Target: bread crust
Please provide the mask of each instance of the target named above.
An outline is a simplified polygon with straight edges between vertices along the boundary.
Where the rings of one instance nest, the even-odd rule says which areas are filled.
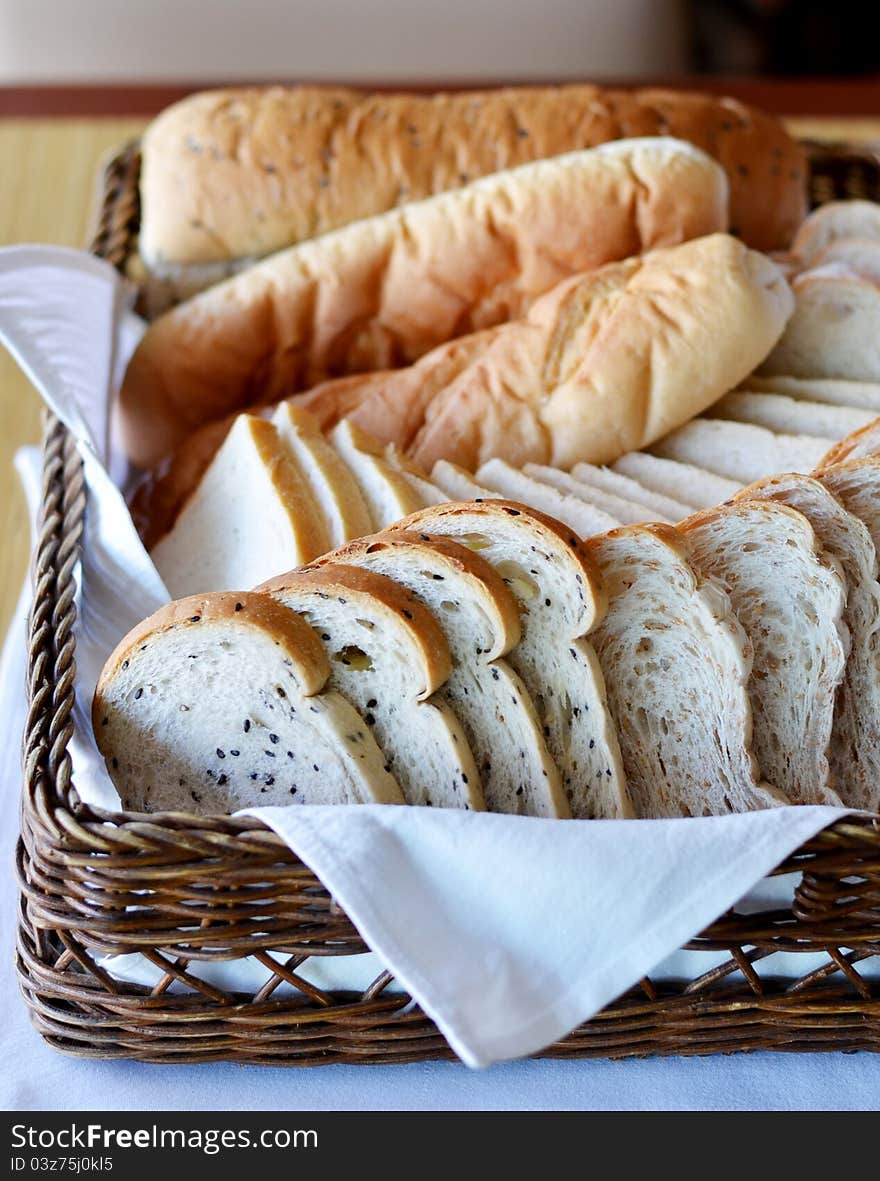
[[[763,250],[785,248],[805,214],[806,168],[804,152],[776,120],[732,99],[654,89],[614,91],[587,84],[432,95],[383,95],[316,87],[218,90],[195,95],[167,109],[148,127],[143,143],[141,248],[148,264],[163,273],[178,265],[258,257],[353,221],[520,164],[626,137],[672,135],[696,144],[720,162],[730,178],[732,227],[750,245]]]

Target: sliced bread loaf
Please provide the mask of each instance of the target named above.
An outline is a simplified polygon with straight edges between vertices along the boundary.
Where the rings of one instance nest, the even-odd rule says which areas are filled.
[[[479,484],[471,473],[449,461],[439,460],[433,467],[431,473],[431,481],[445,492],[451,500],[503,499],[502,494]]]
[[[690,514],[691,506],[656,491],[636,479],[606,467],[583,463],[579,463],[572,468],[571,475],[581,483],[617,496],[648,509],[653,514],[652,519],[661,522],[668,521],[672,523]]]
[[[787,395],[792,398],[838,406],[854,407],[880,414],[880,383],[818,378],[801,378],[784,375],[772,376],[753,374],[741,385],[743,389]]]
[[[384,574],[410,590],[433,612],[448,639],[454,670],[438,693],[460,718],[478,768],[488,810],[537,816],[568,816],[569,811],[560,773],[547,748],[535,707],[522,680],[502,657],[518,643],[521,635],[518,605],[499,574],[478,555],[446,538],[394,531],[355,541],[319,562],[322,566],[334,561],[359,566]]]
[[[751,810],[785,803],[784,797],[758,780],[757,764],[751,753],[751,713],[746,687],[751,669],[751,650],[745,634],[733,614],[728,596],[710,579],[700,575],[687,558],[685,545],[675,530],[661,525],[627,527],[590,540],[586,547],[598,564],[609,595],[608,613],[591,635],[606,681],[609,707],[619,735],[629,791],[638,817],[699,816]]]
[[[367,726],[352,705],[337,693],[323,690],[330,670],[322,643],[306,621],[267,596],[251,593],[222,593],[173,601],[140,624],[122,640],[104,667],[92,704],[95,738],[125,807],[137,811],[224,813],[250,806],[301,803],[403,803],[401,792]]]
[[[765,427],[771,431],[837,439],[864,426],[876,416],[871,411],[850,407],[794,398],[781,394],[741,389],[728,394],[706,412],[708,417],[753,424]]]
[[[479,809],[484,807],[476,765],[461,726],[450,708],[435,693],[451,674],[451,658],[445,636],[431,612],[410,593],[393,581],[371,571],[334,563],[319,570],[288,573],[257,588],[308,620],[325,646],[330,666],[328,686],[337,690],[357,708],[383,752],[408,804]]]
[[[621,523],[618,519],[601,509],[577,497],[536,480],[502,460],[494,459],[483,464],[476,473],[478,483],[489,487],[504,497],[518,501],[553,516],[584,537],[607,531]]]
[[[246,588],[285,569],[307,562],[329,549],[328,527],[301,466],[282,442],[273,424],[246,414],[238,418],[171,528],[152,549],[151,556],[171,596],[177,598],[198,592]]]
[[[384,445],[348,420],[343,420],[331,432],[330,437],[332,444],[354,478],[367,505],[373,529],[381,529],[424,506],[426,501],[404,472],[390,464],[385,456]]]
[[[668,519],[651,513],[644,504],[630,500],[615,493],[609,492],[577,479],[571,474],[549,466],[534,464],[525,464],[522,471],[530,477],[550,486],[565,495],[571,495],[605,512],[610,516],[625,524],[640,523],[650,519],[657,519],[665,523],[671,523]]]
[[[843,619],[850,636],[850,649],[835,705],[829,757],[834,788],[846,806],[880,808],[880,586],[877,581],[878,566],[875,546],[865,522],[845,508],[842,502],[818,480],[802,475],[780,475],[747,487],[742,496],[772,498],[803,512],[824,550],[839,562],[846,582],[847,593]],[[880,537],[880,510],[871,509],[875,527]],[[880,485],[878,478],[869,503],[880,504],[876,498]],[[859,502],[863,492],[860,480]]]
[[[371,531],[372,526],[368,508],[356,481],[336,450],[324,437],[316,420],[309,414],[288,401],[280,404],[273,414],[272,421],[290,455],[298,462],[316,502],[320,508],[327,523],[327,531],[332,548]]]
[[[604,683],[598,661],[587,635],[605,612],[605,595],[597,570],[578,541],[564,525],[524,505],[500,500],[458,503],[426,509],[401,522],[401,527],[435,536],[449,536],[478,554],[495,568],[521,606],[522,640],[505,657],[523,680],[533,700],[550,751],[560,771],[574,818],[621,817],[631,815],[617,736],[608,711]]]
[[[658,456],[700,466],[743,485],[782,471],[810,472],[832,445],[830,439],[803,435],[777,434],[757,425],[719,420],[696,419],[667,436],[651,449]]]
[[[843,619],[847,590],[839,563],[822,548],[806,516],[787,505],[770,500],[743,500],[690,517],[680,527],[692,561],[703,573],[716,579],[728,593],[734,609],[753,647],[753,667],[748,687],[755,720],[753,745],[763,773],[791,802],[805,804],[839,804],[832,788],[828,757],[836,692],[843,679],[849,637]]]
[[[729,499],[740,490],[740,481],[728,479],[704,468],[685,462],[662,458],[645,452],[630,452],[613,463],[613,470],[637,480],[659,494],[672,497],[681,502],[694,508],[710,507]]]

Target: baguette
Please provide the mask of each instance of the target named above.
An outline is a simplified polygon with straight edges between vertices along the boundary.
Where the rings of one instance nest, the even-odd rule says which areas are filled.
[[[151,467],[196,426],[261,402],[271,402],[334,375],[407,365],[442,342],[520,316],[537,297],[567,277],[615,259],[727,228],[727,184],[722,170],[703,152],[679,141],[656,139],[626,141],[492,175],[462,188],[339,229],[288,249],[160,317],[147,331],[130,361],[120,396],[120,422],[129,457],[140,467]]]
[[[586,84],[433,95],[381,95],[312,87],[220,90],[195,95],[165,110],[148,128],[143,140],[141,252],[150,268],[170,278],[214,280],[229,263],[261,257],[290,245],[491,173],[624,137],[673,135],[698,145],[719,161],[730,177],[732,222],[737,233],[758,250],[784,249],[805,214],[806,170],[804,153],[777,121],[732,99],[659,90],[611,91]]]

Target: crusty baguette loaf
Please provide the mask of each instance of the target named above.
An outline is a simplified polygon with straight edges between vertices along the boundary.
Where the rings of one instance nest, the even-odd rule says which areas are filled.
[[[355,405],[356,380],[341,383],[328,382],[300,399],[326,425],[343,412],[364,429],[401,447],[426,469],[442,457],[471,469],[496,456],[518,465],[530,461],[568,467],[579,461],[602,463],[646,445],[703,410],[750,372],[778,339],[794,305],[790,290],[776,264],[720,233],[613,265],[563,282],[537,301],[524,319],[482,334],[471,351],[459,343],[440,347],[411,368],[388,374],[382,383],[372,376],[363,379],[363,399]]]
[[[698,145],[719,160],[730,178],[733,227],[753,247],[766,250],[786,247],[805,213],[806,171],[803,151],[774,119],[731,99],[658,90],[608,91],[587,84],[423,96],[362,94],[349,90],[308,88],[221,90],[195,95],[168,109],[150,125],[143,139],[141,251],[151,268],[178,278],[187,264],[225,264],[228,260],[257,257],[489,173],[624,137],[673,135]]]
[[[789,802],[761,780],[751,749],[751,711],[746,688],[751,669],[751,649],[725,592],[710,578],[701,575],[690,562],[681,536],[669,526],[629,526],[587,542],[587,551],[599,565],[609,596],[609,611],[591,635],[604,674],[612,717],[617,727],[629,791],[639,818],[713,815],[751,810]]]
[[[727,228],[726,181],[722,170],[709,157],[686,143],[660,138],[625,141],[483,178],[470,185],[340,229],[288,249],[159,318],[146,332],[129,365],[120,398],[122,432],[132,461],[146,468],[171,451],[188,430],[255,403],[274,401],[333,375],[389,368],[410,363],[442,342],[522,315],[535,298],[565,278],[608,261]]]
[[[330,669],[321,641],[306,621],[268,596],[237,592],[188,597],[163,607],[127,634],[105,664],[94,698],[92,714],[96,740],[125,807],[138,811],[223,813],[258,804],[403,803],[403,796],[366,724],[351,705],[336,692],[324,690]]]
[[[850,634],[850,645],[844,673],[835,701],[831,743],[828,750],[832,784],[844,805],[875,810],[880,806],[880,589],[876,548],[867,525],[851,511],[819,480],[803,475],[779,475],[749,486],[740,496],[772,498],[799,510],[809,520],[823,549],[840,563],[847,589],[843,620]],[[859,507],[871,500],[877,505],[876,493],[880,482],[880,464],[861,471],[854,482],[863,488]],[[872,513],[875,531],[880,527],[880,507]],[[873,477],[874,489],[867,491]]]
[[[693,564],[724,587],[753,648],[753,665],[748,687],[754,718],[753,746],[764,776],[793,803],[840,805],[831,787],[828,757],[836,692],[843,678],[849,636],[842,618],[847,590],[839,563],[823,549],[807,519],[793,508],[771,500],[741,500],[693,515],[679,526]]]
[[[450,536],[492,564],[521,606],[522,639],[507,654],[508,662],[522,678],[534,702],[550,752],[561,771],[572,814],[576,818],[619,818],[632,815],[616,732],[609,716],[602,673],[587,635],[605,613],[606,601],[601,579],[583,547],[561,523],[523,505],[501,500],[455,503],[425,509],[401,523],[401,527],[435,536]]]
[[[333,563],[320,570],[291,572],[257,587],[306,619],[323,641],[330,666],[328,683],[355,706],[382,750],[408,804],[482,810],[485,806],[473,757],[463,730],[454,713],[435,693],[451,675],[451,659],[448,644],[434,616],[409,592],[390,579],[363,569]]]

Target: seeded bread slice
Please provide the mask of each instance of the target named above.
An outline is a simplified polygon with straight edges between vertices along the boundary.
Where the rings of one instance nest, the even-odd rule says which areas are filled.
[[[621,523],[617,518],[595,506],[533,478],[502,460],[492,459],[483,464],[476,473],[478,483],[486,485],[503,496],[528,505],[548,514],[563,522],[583,538],[612,529]]]
[[[571,495],[596,508],[600,509],[622,523],[628,524],[644,522],[655,517],[645,505],[597,488],[575,478],[571,474],[549,466],[533,464],[526,464],[523,469],[526,475],[552,487],[566,495]],[[656,517],[664,523],[670,523],[664,518]]]
[[[841,463],[864,458],[872,458],[880,454],[880,418],[875,418],[863,428],[850,434],[831,447],[817,463],[816,470],[821,473],[827,468]]]
[[[571,475],[580,482],[623,498],[646,508],[654,515],[652,519],[661,522],[666,521],[675,522],[690,514],[691,506],[659,492],[642,483],[638,480],[607,467],[583,463],[578,463],[572,469]]]
[[[694,508],[710,507],[728,500],[738,492],[741,486],[740,481],[728,479],[704,468],[689,463],[663,458],[644,452],[631,452],[623,456],[612,465],[613,470],[639,481],[657,493],[672,497]]]
[[[734,610],[753,647],[753,667],[748,687],[755,719],[754,748],[764,775],[795,804],[840,804],[832,788],[828,757],[836,693],[843,679],[849,639],[843,616],[847,590],[839,563],[823,549],[805,516],[787,505],[770,500],[743,500],[690,517],[680,527],[691,560],[704,574],[716,578],[729,594]]]
[[[831,446],[832,440],[803,435],[778,434],[756,425],[719,420],[695,419],[666,437],[651,448],[652,453],[662,457],[700,466],[743,485],[783,471],[810,472]]]
[[[839,562],[845,578],[847,593],[843,619],[850,636],[850,650],[836,699],[829,756],[834,788],[846,806],[880,809],[880,586],[877,581],[878,567],[876,548],[866,524],[818,480],[802,475],[781,475],[748,487],[741,496],[773,498],[798,510],[808,519],[822,547]],[[880,511],[872,506],[880,503],[880,465],[876,465],[875,486],[868,494],[871,516],[880,537]],[[857,480],[856,503],[861,507],[867,481]]]
[[[425,500],[405,474],[387,461],[383,444],[348,420],[343,420],[331,431],[330,438],[333,446],[353,476],[367,505],[373,529],[381,529],[425,505]]]
[[[479,786],[478,772],[463,729],[451,709],[435,694],[451,674],[451,658],[445,636],[429,609],[396,582],[368,570],[334,563],[319,570],[288,573],[257,588],[308,620],[322,640],[330,663],[329,687],[337,690],[356,707],[380,746],[408,804],[483,810],[485,806]]]
[[[285,569],[305,563],[330,548],[326,521],[316,502],[301,466],[282,442],[274,425],[247,414],[238,418],[168,533],[152,549],[151,556],[172,597],[177,598],[200,592],[246,588]]]
[[[335,449],[324,437],[317,422],[310,414],[288,402],[283,402],[275,410],[272,421],[284,446],[299,465],[315,501],[324,515],[331,548],[351,539],[369,533],[372,528],[368,507],[352,474]]]
[[[875,414],[868,410],[807,400],[796,400],[786,395],[742,389],[728,394],[706,412],[707,417],[755,424],[776,432],[789,433],[839,439],[873,420]]]
[[[137,811],[223,813],[258,804],[403,803],[396,780],[384,769],[385,759],[357,711],[340,694],[325,689],[330,667],[321,642],[307,622],[269,597],[253,593],[219,593],[171,602],[132,630],[110,656],[101,675],[93,703],[93,723],[97,743],[125,807]]]
[[[452,538],[476,552],[500,574],[521,607],[522,638],[505,657],[525,683],[535,705],[549,749],[561,771],[572,814],[576,818],[625,817],[633,814],[626,787],[617,735],[609,715],[601,669],[587,634],[605,612],[605,597],[600,577],[581,544],[561,523],[523,505],[498,499],[481,502],[457,503],[426,509],[401,522],[401,528]]]
[[[880,383],[820,378],[801,378],[784,375],[772,376],[753,374],[739,388],[756,391],[781,394],[797,399],[873,411],[875,415],[880,413]]]
[[[608,614],[590,635],[605,676],[610,710],[618,731],[629,790],[637,815],[644,818],[712,815],[753,810],[787,802],[782,795],[759,780],[757,764],[751,753],[751,712],[746,687],[751,669],[751,649],[726,595],[714,581],[699,574],[688,559],[682,539],[675,530],[663,525],[630,526],[587,541],[587,549],[600,568],[609,596]]]
[[[437,692],[459,717],[478,766],[487,808],[492,811],[539,816],[568,816],[569,811],[560,773],[547,748],[535,707],[522,680],[502,657],[520,641],[519,606],[499,575],[483,558],[448,539],[407,532],[389,532],[356,541],[320,561],[320,567],[334,561],[360,566],[388,576],[414,593],[434,614],[447,636],[453,663],[452,675]]]
[[[470,472],[449,461],[439,460],[434,465],[431,472],[431,481],[443,490],[451,500],[503,499],[502,494],[479,483]]]

